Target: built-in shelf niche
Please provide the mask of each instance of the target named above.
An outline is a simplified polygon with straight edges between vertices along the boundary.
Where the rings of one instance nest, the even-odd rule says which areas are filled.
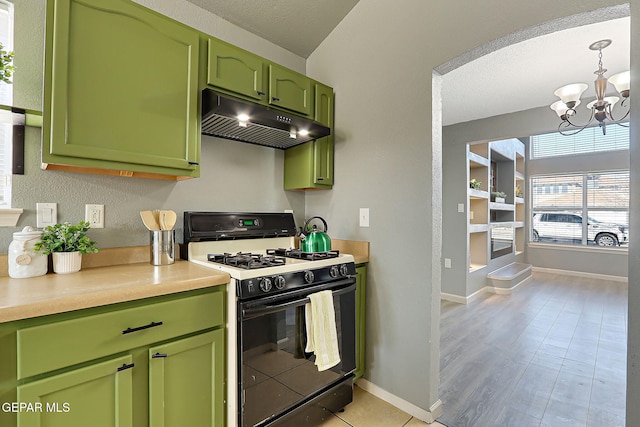
[[[486,266],[487,264],[488,242],[488,231],[473,233],[469,234],[469,271],[475,271]]]

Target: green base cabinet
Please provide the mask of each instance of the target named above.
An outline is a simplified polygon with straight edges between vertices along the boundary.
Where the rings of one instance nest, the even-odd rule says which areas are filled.
[[[0,427],[74,427],[78,426],[115,427],[152,426],[156,427],[207,426],[216,427],[225,425],[225,376],[226,372],[225,345],[226,300],[224,285],[198,290],[6,323],[0,325],[0,403],[31,403],[34,410],[0,411]]]
[[[284,190],[331,189],[334,182],[334,134],[290,148],[285,151]],[[334,123],[334,97],[332,88],[319,83],[315,83],[314,104],[315,120],[331,128],[333,133]]]
[[[26,384],[18,387],[17,394],[17,402],[31,404],[34,410],[18,411],[18,427],[81,427],[89,425],[93,427],[132,427],[132,378],[133,366],[131,356],[125,356]]]
[[[199,176],[200,151],[198,70],[200,37],[197,31],[128,0],[52,0],[47,2],[43,144],[42,158],[43,168],[55,169],[54,165],[70,166],[78,171],[101,169],[135,173],[173,176],[177,179]]]
[[[218,330],[154,347],[149,350],[149,382],[150,426],[159,427],[179,427],[184,426],[215,427],[224,426],[224,330]]]
[[[356,269],[357,274],[356,275],[356,368],[354,381],[363,377],[365,370],[365,364],[366,348],[365,344],[366,330],[366,275],[367,269],[366,265],[358,265]]]

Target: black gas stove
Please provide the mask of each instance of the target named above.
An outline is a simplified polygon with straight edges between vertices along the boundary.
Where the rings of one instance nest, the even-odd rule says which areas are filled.
[[[207,259],[211,262],[213,262],[245,269],[256,269],[268,267],[281,266],[286,263],[285,257],[252,253],[239,252],[235,254],[228,253],[220,254],[208,254]]]

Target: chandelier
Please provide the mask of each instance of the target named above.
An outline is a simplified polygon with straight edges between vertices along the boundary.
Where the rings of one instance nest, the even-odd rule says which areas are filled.
[[[559,133],[567,136],[576,134],[590,125],[595,118],[601,128],[604,136],[606,132],[606,125],[610,123],[628,127],[628,124],[621,123],[628,117],[630,110],[629,100],[630,92],[630,71],[621,72],[607,79],[603,74],[608,71],[602,67],[602,50],[613,42],[608,39],[593,42],[588,48],[598,52],[598,69],[593,73],[598,76],[594,82],[595,87],[596,99],[587,105],[591,115],[588,121],[584,124],[576,124],[572,119],[577,115],[576,108],[581,102],[580,98],[582,94],[589,86],[584,83],[576,83],[567,85],[558,89],[553,93],[561,99],[553,103],[550,108],[554,110],[562,121],[558,128]],[[613,112],[614,106],[620,99],[616,96],[606,96],[607,83],[613,84],[623,100],[618,105],[627,111],[622,117],[616,119]]]

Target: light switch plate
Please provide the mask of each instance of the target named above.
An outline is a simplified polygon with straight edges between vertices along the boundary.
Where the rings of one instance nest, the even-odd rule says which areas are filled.
[[[360,208],[359,219],[360,228],[361,227],[369,227],[369,208]]]
[[[43,228],[47,226],[51,226],[57,224],[57,203],[36,203],[36,211],[37,215],[36,222],[36,228]]]
[[[464,211],[464,207],[466,206],[462,203],[460,203],[457,205],[457,209],[458,213],[463,213]]]
[[[444,261],[444,267],[447,268],[451,268],[451,259],[449,258],[445,258]]]

